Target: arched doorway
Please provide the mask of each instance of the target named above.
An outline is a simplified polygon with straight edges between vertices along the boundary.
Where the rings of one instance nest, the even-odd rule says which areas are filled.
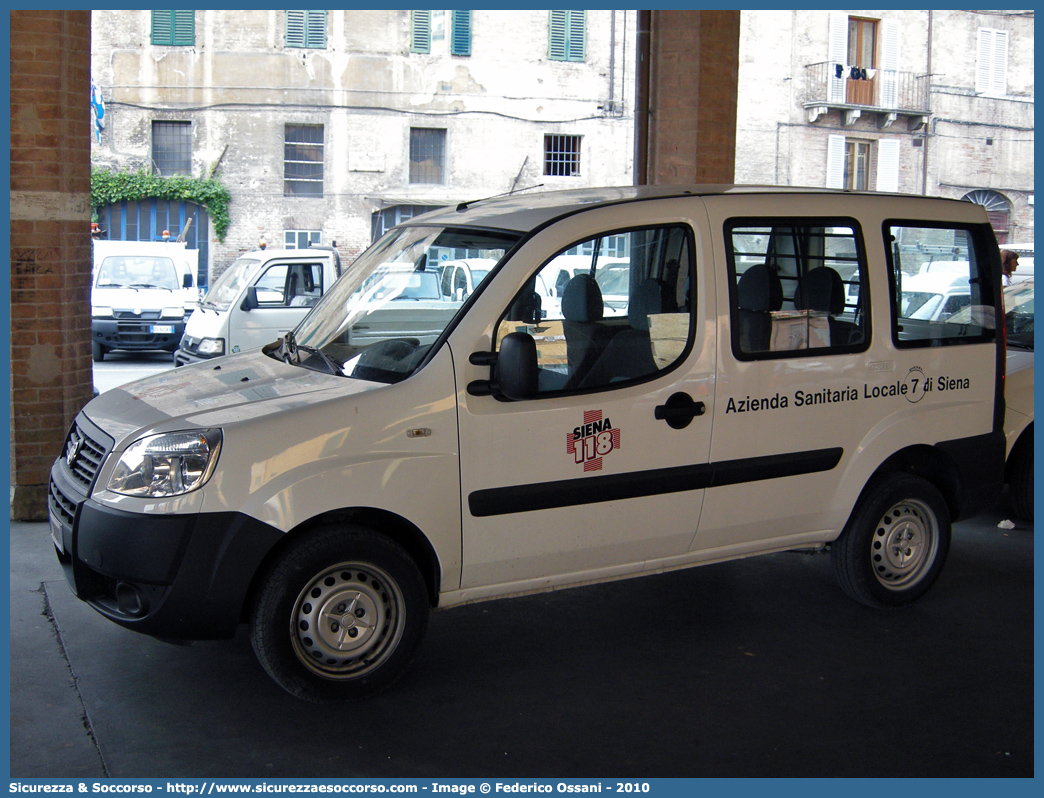
[[[998,243],[1007,243],[1011,213],[1011,204],[1009,200],[995,191],[982,189],[972,191],[964,195],[961,199],[985,206],[990,223],[994,230]]]
[[[183,235],[188,249],[199,249],[197,284],[203,286],[208,284],[208,263],[209,218],[205,209],[193,202],[152,198],[138,202],[124,201],[96,209],[102,237],[111,240],[144,241],[162,241],[162,231],[169,230],[171,240]]]

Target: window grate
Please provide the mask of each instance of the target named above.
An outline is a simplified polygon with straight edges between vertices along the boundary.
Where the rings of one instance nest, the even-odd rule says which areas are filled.
[[[172,121],[153,121],[152,126],[153,161],[156,172],[161,176],[180,175],[191,175],[192,133],[190,122]]]
[[[426,184],[442,184],[445,179],[445,149],[446,129],[411,128],[410,133],[409,183]]]
[[[284,135],[284,196],[323,197],[324,158],[324,125],[286,125]]]
[[[544,174],[551,176],[580,176],[580,166],[581,136],[549,134],[544,136]]]

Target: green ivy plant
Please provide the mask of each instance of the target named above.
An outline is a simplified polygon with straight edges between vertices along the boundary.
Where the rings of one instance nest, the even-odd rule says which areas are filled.
[[[106,169],[92,168],[91,177],[91,207],[95,209],[123,201],[139,202],[151,198],[194,202],[206,208],[218,240],[223,242],[230,223],[228,207],[232,198],[229,191],[217,178],[195,178],[178,175],[167,177],[154,175],[142,170],[135,172],[113,172]]]

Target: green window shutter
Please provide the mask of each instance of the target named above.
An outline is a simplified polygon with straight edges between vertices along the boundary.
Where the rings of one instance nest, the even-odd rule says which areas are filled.
[[[317,49],[325,49],[327,44],[326,37],[326,18],[327,14],[325,10],[312,10],[304,12],[306,16],[306,47]]]
[[[571,61],[584,61],[586,53],[586,11],[569,11],[568,34],[569,38],[567,59]]]
[[[426,11],[411,11],[411,42],[410,51],[416,53],[430,53],[431,31],[431,10]]]
[[[326,10],[286,10],[286,33],[285,46],[295,48],[326,49]]]
[[[452,11],[451,55],[466,56],[471,56],[471,11]]]
[[[194,46],[194,10],[161,10],[151,12],[151,43],[155,45],[178,46]]]
[[[548,56],[550,60],[585,61],[586,27],[585,11],[550,11]]]

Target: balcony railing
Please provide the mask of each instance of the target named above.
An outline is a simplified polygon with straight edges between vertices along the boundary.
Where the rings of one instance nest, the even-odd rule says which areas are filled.
[[[898,115],[926,118],[929,114],[929,75],[894,70],[864,69],[841,65],[833,62],[822,62],[805,66],[805,90],[802,100],[804,107],[810,109],[810,118],[814,121],[813,113],[823,112],[830,108],[839,108],[848,111],[867,111],[888,116],[893,119]]]

